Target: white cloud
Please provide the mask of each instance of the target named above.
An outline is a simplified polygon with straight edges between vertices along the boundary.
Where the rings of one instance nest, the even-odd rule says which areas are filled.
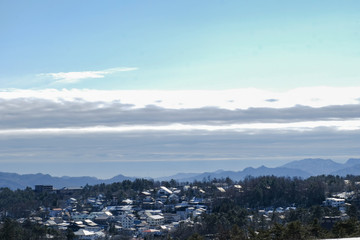
[[[257,133],[264,131],[307,131],[322,127],[327,129],[340,131],[349,130],[355,131],[360,129],[360,105],[358,100],[360,95],[360,88],[306,88],[293,90],[286,92],[274,92],[256,89],[246,89],[215,91],[150,91],[146,90],[128,91],[70,90],[59,90],[49,89],[36,91],[32,90],[22,90],[0,91],[0,135],[34,135],[101,133],[137,132],[141,134],[148,132],[175,132],[188,134],[192,132],[221,132],[225,131],[236,132]],[[268,101],[275,98],[277,101]],[[116,71],[111,69],[106,72]]]
[[[136,68],[124,68],[118,67],[120,68],[113,68],[97,71],[91,71],[73,72],[69,72],[49,73],[43,73],[38,75],[40,76],[49,77],[57,81],[54,82],[56,83],[69,84],[76,83],[84,79],[90,79],[103,78],[107,75],[112,74],[118,72],[133,71],[138,69]]]
[[[72,127],[58,128],[38,128],[16,129],[0,129],[0,135],[4,136],[15,135],[63,135],[82,134],[105,133],[112,133],[133,132],[142,134],[146,134],[146,132],[158,132],[162,133],[181,132],[188,135],[192,135],[191,132],[195,132],[195,136],[201,132],[236,132],[248,134],[264,134],[264,131],[280,131],[284,133],[287,132],[298,132],[311,131],[318,128],[327,128],[331,130],[343,131],[360,130],[360,119],[352,119],[354,120],[332,121],[308,121],[288,123],[256,123],[240,124],[218,125],[171,124],[165,125],[136,125],[114,126],[102,126],[82,127],[70,128]]]
[[[191,160],[202,161],[214,160],[217,168],[230,167],[241,162],[232,159],[282,159],[312,157],[329,157],[360,156],[359,144],[360,138],[360,87],[344,88],[317,87],[319,88],[303,88],[280,92],[257,89],[241,89],[217,91],[151,91],[147,90],[127,91],[111,91],[68,89],[58,90],[53,89],[35,90],[0,90],[0,162],[21,162],[31,164],[35,162],[43,162],[39,166],[49,163],[72,162],[101,164],[101,170],[104,162],[111,162],[111,169],[116,169],[112,163],[121,162],[121,167],[126,163],[135,164],[136,174],[139,169],[136,161],[150,162],[161,161],[159,168],[164,171],[175,169],[173,165],[163,166],[173,161],[184,168]],[[195,170],[200,165],[192,165]],[[147,166],[142,175],[148,171]],[[187,160],[187,164],[180,163]]]
[[[359,104],[360,94],[360,87],[345,87],[341,88],[327,87],[310,87],[306,88],[297,88],[289,91],[279,92],[252,88],[240,89],[211,91],[207,90],[185,90],[177,91],[155,90],[87,90],[73,89],[69,90],[65,89],[61,90],[50,89],[40,90],[22,90],[0,91],[0,99],[15,99],[19,98],[44,99],[54,101],[75,101],[80,99],[85,102],[105,102],[110,103],[116,101],[126,104],[130,104],[137,108],[143,108],[150,105],[168,109],[192,109],[208,107],[213,107],[230,110],[256,108],[271,108],[275,109],[288,108],[301,105],[309,107],[318,108],[334,105],[342,105]],[[98,72],[106,72],[110,73],[117,70],[111,69],[95,72],[88,72],[96,76],[103,75]],[[269,99],[276,99],[276,101],[269,101]]]

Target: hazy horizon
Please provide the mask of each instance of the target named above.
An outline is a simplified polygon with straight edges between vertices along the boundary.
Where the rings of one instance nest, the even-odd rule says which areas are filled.
[[[256,168],[263,166],[270,168],[276,168],[293,161],[304,160],[302,159],[294,159],[288,160],[280,159],[272,160],[267,159],[266,161],[257,159],[237,161],[238,160],[224,160],[220,163],[214,164],[208,164],[214,161],[201,160],[193,162],[189,164],[184,168],[184,162],[165,162],[167,169],[167,173],[162,170],[152,172],[148,174],[137,175],[136,167],[131,164],[127,173],[121,172],[121,167],[114,169],[113,165],[90,163],[90,164],[94,169],[99,168],[103,168],[102,173],[106,171],[106,175],[96,175],[96,173],[88,175],[82,173],[83,171],[71,174],[58,174],[59,170],[65,172],[70,168],[61,164],[57,164],[50,166],[41,167],[41,164],[31,167],[30,165],[24,167],[29,170],[22,169],[19,173],[17,165],[7,166],[10,170],[9,173],[26,174],[48,174],[54,177],[95,177],[99,179],[109,179],[118,175],[123,175],[127,177],[148,178],[159,178],[172,176],[178,174],[194,173],[199,174],[207,172],[226,171],[243,171],[244,169],[249,167]],[[140,161],[137,163],[145,163],[144,167],[159,167],[163,162],[144,162]],[[344,163],[352,157],[347,158],[331,159],[331,160],[337,163]],[[34,169],[49,169],[54,172],[51,172],[38,171]],[[74,165],[77,169],[82,169],[83,163]],[[203,167],[201,168],[191,168],[191,166],[197,164]],[[227,164],[225,168],[221,168],[224,161]],[[320,157],[316,158],[309,158],[312,159],[328,159],[330,158],[323,158]],[[56,167],[58,171],[53,171]]]

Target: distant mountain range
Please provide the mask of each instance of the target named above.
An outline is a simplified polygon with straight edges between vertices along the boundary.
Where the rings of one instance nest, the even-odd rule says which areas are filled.
[[[229,171],[219,170],[214,172],[194,173],[178,173],[178,174],[166,177],[161,177],[154,179],[160,181],[172,179],[183,182],[191,182],[196,180],[200,181],[217,178],[218,179],[229,177],[233,180],[241,180],[248,176],[253,176],[255,177],[269,175],[307,178],[313,176],[325,174],[326,175],[334,175],[345,176],[349,174],[354,175],[360,175],[360,159],[350,159],[345,163],[338,163],[328,159],[302,159],[304,160],[293,161],[279,167],[271,168],[263,166],[256,168],[248,167],[241,171]],[[109,179],[100,179],[93,177],[56,177],[46,174],[26,174],[22,175],[14,173],[10,173],[0,172],[0,187],[8,187],[12,189],[23,189],[27,187],[32,187],[33,189],[35,185],[52,185],[56,188],[85,186],[86,184],[93,185],[103,183],[108,184],[125,180],[134,180],[136,177],[128,177],[121,174]]]
[[[52,185],[56,188],[71,187],[78,187],[87,185],[93,185],[103,183],[107,184],[115,182],[119,182],[125,180],[134,180],[134,177],[127,177],[122,175],[118,175],[112,178],[103,180],[104,179],[100,179],[93,177],[86,177],[88,176],[80,177],[70,177],[66,176],[62,177],[54,177],[48,174],[40,174],[42,173],[34,174],[26,174],[22,175],[14,173],[10,173],[0,172],[0,187],[7,187],[11,189],[23,189],[27,187],[32,187],[33,189],[35,185]]]
[[[234,180],[241,180],[248,176],[253,176],[255,177],[268,175],[281,176],[296,177],[307,178],[311,176],[315,176],[324,174],[327,175],[334,175],[345,176],[349,174],[354,175],[360,175],[360,159],[350,159],[345,163],[338,163],[328,159],[302,159],[304,160],[293,161],[279,167],[271,168],[263,166],[256,168],[248,167],[241,171],[225,171],[219,170],[215,172],[195,173],[188,173],[180,174],[182,173],[167,177],[158,178],[158,180],[168,180],[173,179],[178,181],[189,182],[197,180],[199,181],[216,178],[220,179],[228,177]]]

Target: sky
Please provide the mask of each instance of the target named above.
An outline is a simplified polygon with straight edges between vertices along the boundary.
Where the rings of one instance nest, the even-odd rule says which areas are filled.
[[[342,162],[354,157],[360,157],[360,14],[360,2],[356,0],[284,1],[255,0],[251,1],[185,1],[66,1],[17,1],[1,0],[0,5],[0,159],[1,171],[21,173],[47,173],[57,176],[92,176],[107,178],[120,174],[130,176],[149,177],[166,176],[180,172],[201,172],[221,169],[239,171],[248,166],[257,167],[263,165],[275,168],[289,161],[307,158],[327,158]]]

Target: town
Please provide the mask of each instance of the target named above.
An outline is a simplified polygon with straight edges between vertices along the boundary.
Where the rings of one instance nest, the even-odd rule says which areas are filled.
[[[321,176],[305,179],[265,176],[256,178],[250,177],[235,183],[229,178],[180,183],[173,180],[161,182],[143,179],[127,180],[118,183],[57,189],[50,185],[37,185],[33,188],[13,191],[4,187],[0,191],[0,203],[2,220],[1,233],[11,223],[20,226],[28,224],[40,227],[41,233],[36,239],[233,239],[281,239],[276,233],[289,240],[289,234],[299,234],[292,239],[317,239],[330,236],[342,237],[358,235],[358,228],[347,229],[349,224],[358,225],[358,211],[360,182],[358,177],[350,176],[346,178],[331,176]],[[297,228],[287,232],[288,227]],[[18,199],[20,194],[25,199]],[[277,227],[280,232],[274,233]]]
[[[168,188],[164,186],[154,189],[149,189],[141,192],[133,199],[120,199],[113,197],[110,199],[101,193],[96,196],[92,196],[85,199],[77,197],[83,188],[67,188],[56,190],[50,185],[37,185],[34,190],[39,193],[50,193],[69,196],[61,203],[61,207],[42,209],[46,213],[46,221],[39,217],[31,218],[39,223],[60,230],[67,230],[69,227],[79,239],[96,239],[105,237],[107,232],[111,234],[115,233],[125,236],[139,237],[143,238],[147,236],[163,236],[173,231],[178,227],[180,223],[193,223],[193,219],[208,211],[209,199],[199,198],[194,196],[189,199],[183,193],[196,190],[200,193],[205,193],[205,191],[195,186],[191,187],[186,185],[181,189],[175,188]]]

